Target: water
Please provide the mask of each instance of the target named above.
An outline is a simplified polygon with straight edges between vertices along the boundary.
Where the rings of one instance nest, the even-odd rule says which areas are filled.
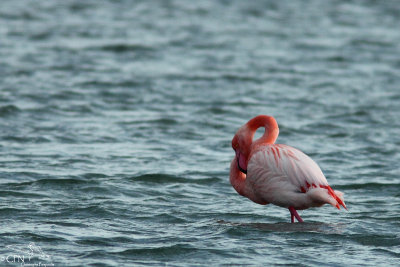
[[[0,217],[0,265],[15,266],[40,262],[49,266],[195,266],[245,265],[256,266],[286,265],[307,266],[398,266],[400,255],[400,187],[399,179],[400,79],[400,7],[397,1],[57,1],[3,0],[0,4]],[[343,191],[349,211],[339,211],[329,206],[301,211],[305,224],[290,224],[289,211],[272,205],[261,206],[239,196],[229,184],[229,164],[234,155],[230,142],[237,128],[257,114],[272,114],[281,126],[278,141],[299,148],[318,162],[333,188]]]

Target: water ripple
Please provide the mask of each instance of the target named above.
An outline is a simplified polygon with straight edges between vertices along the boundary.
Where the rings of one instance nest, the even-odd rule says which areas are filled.
[[[396,1],[190,1],[179,0],[169,1],[56,1],[2,0],[0,12],[0,154],[0,215],[0,235],[4,246],[0,247],[0,260],[15,252],[29,251],[28,246],[33,243],[52,259],[55,266],[158,266],[162,265],[185,266],[243,265],[266,266],[285,265],[289,266],[398,265],[400,188],[398,181],[400,96],[398,89],[400,58],[399,6]],[[271,205],[259,206],[238,195],[229,183],[229,164],[234,155],[230,143],[238,127],[257,114],[273,114],[280,126],[279,142],[297,147],[312,157],[320,166],[334,189],[343,191],[349,210],[345,211],[326,206],[300,212],[306,223],[291,225],[288,210]]]

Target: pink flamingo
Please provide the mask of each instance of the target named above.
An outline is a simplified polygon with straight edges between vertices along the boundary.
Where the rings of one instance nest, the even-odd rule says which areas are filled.
[[[294,216],[300,222],[304,222],[296,210],[300,210],[307,209],[311,207],[319,207],[325,204],[330,204],[340,210],[340,205],[346,209],[342,192],[333,190],[329,185],[324,175],[318,165],[309,157],[299,150],[287,145],[279,144],[274,144],[278,136],[279,132],[278,124],[273,117],[264,115],[259,115],[249,121],[238,130],[232,141],[232,146],[236,154],[231,164],[230,171],[230,181],[235,190],[241,195],[246,197],[258,204],[265,205],[270,203],[282,207],[288,208],[291,214],[291,222],[294,223]],[[259,127],[264,127],[265,131],[262,137],[254,141],[253,138],[256,131]]]

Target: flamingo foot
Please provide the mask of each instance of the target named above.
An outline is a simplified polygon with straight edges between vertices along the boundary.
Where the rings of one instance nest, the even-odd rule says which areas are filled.
[[[295,216],[298,221],[299,222],[303,222],[303,220],[297,212],[294,207],[290,207],[288,208],[291,214],[291,223],[294,223],[294,218]]]

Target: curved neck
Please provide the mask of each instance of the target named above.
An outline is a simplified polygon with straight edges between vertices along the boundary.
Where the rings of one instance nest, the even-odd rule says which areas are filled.
[[[273,117],[264,115],[260,115],[252,119],[246,124],[247,126],[250,131],[252,139],[253,139],[255,133],[258,128],[263,127],[265,128],[265,131],[262,137],[258,139],[254,142],[253,141],[252,146],[256,145],[265,144],[274,144],[279,134],[279,130],[278,125],[276,121]]]

